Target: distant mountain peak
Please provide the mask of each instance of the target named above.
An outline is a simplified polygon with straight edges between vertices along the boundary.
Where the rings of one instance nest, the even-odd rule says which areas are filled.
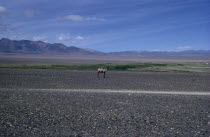
[[[69,47],[61,43],[53,43],[53,44],[42,42],[44,41],[39,41],[21,40],[11,40],[6,38],[2,38],[0,41],[0,52],[13,53],[21,53],[43,54],[47,54],[51,53],[58,54],[77,55],[99,55],[103,54],[100,52],[100,53],[88,51],[74,46],[71,46]]]
[[[141,57],[156,56],[210,56],[210,50],[207,51],[203,50],[188,50],[186,51],[130,51],[114,52],[110,52],[109,55],[116,56],[137,56]]]
[[[9,40],[11,39],[6,38],[2,38],[0,41]]]
[[[85,49],[74,46],[67,46],[61,43],[54,43],[52,44],[41,41],[20,40],[11,40],[7,38],[2,38],[0,41],[0,53],[15,53],[26,54],[24,53],[31,54],[52,54],[50,53],[56,54],[75,55],[99,55],[118,56],[131,56],[142,57],[161,56],[210,56],[210,50],[206,51],[202,50],[198,50],[178,51],[134,51],[136,50],[129,51],[113,52],[105,53],[98,51],[90,49]]]

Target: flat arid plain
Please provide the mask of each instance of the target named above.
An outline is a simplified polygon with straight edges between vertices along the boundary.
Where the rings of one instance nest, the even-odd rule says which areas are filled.
[[[0,68],[0,136],[97,136],[133,136],[146,136],[150,137],[163,136],[201,136],[206,137],[210,136],[210,87],[209,58],[193,57],[170,57],[166,59],[163,57],[156,58],[130,57],[129,58],[123,57],[75,57],[55,56],[51,57],[47,56],[16,56],[18,55],[8,56],[2,55],[0,59],[0,66],[6,66]],[[106,78],[97,78],[96,70],[87,70],[49,69],[35,69],[31,68],[23,69],[21,65],[46,65],[55,64],[59,65],[78,64],[95,64],[138,63],[146,63],[144,62],[157,63],[197,63],[190,69],[191,64],[187,66],[178,65],[179,71],[161,71],[156,72],[152,69],[143,72],[138,70],[132,71],[123,71],[109,70],[106,75]],[[14,65],[20,65],[19,68],[9,67]],[[172,69],[170,65],[167,69]]]

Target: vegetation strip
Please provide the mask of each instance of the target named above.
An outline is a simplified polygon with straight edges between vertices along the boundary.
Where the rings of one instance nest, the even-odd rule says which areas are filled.
[[[193,67],[195,71],[196,69],[197,68],[210,69],[210,65],[208,64],[209,65],[198,63],[128,63],[116,64],[109,63],[105,64],[77,64],[59,65],[53,65],[55,64],[49,65],[0,65],[0,68],[6,68],[25,69],[48,69],[67,70],[97,70],[97,68],[102,67],[107,67],[112,71],[132,71],[151,72],[171,72],[184,73],[188,73],[195,72],[191,70]]]

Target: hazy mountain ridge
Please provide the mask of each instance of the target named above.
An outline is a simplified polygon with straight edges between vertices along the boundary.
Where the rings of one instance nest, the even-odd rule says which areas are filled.
[[[147,56],[210,56],[210,50],[206,51],[202,50],[189,50],[185,51],[176,51],[178,52],[174,51],[130,51],[114,52],[110,52],[109,55],[120,56],[137,56],[141,57],[142,55],[142,57]]]
[[[21,40],[12,40],[4,38],[3,37],[0,41],[0,52],[9,53],[19,53],[44,54],[52,53],[59,54],[78,55],[101,55],[104,53],[100,52],[87,50],[73,46],[68,47],[68,46],[65,45],[60,43],[55,43],[53,44],[47,43],[40,41]]]
[[[176,51],[130,51],[112,52],[106,53],[98,51],[91,49],[84,49],[73,46],[69,47],[65,45],[60,43],[56,43],[52,44],[40,41],[20,40],[11,40],[6,38],[2,38],[0,41],[0,52],[2,53],[6,53],[35,54],[56,54],[75,55],[97,55],[116,56],[137,56],[141,57],[160,56],[210,56],[210,50],[206,51],[202,50],[193,50],[174,52]]]

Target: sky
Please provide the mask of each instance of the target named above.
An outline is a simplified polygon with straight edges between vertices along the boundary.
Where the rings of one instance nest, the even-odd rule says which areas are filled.
[[[50,43],[62,43],[68,46],[75,46],[81,48],[92,49],[105,52],[124,51],[130,50],[135,51],[141,51],[145,50],[150,51],[172,51],[195,50],[210,50],[210,0],[0,0],[0,38],[7,38],[15,40],[20,40],[24,39],[38,41],[42,41]]]

